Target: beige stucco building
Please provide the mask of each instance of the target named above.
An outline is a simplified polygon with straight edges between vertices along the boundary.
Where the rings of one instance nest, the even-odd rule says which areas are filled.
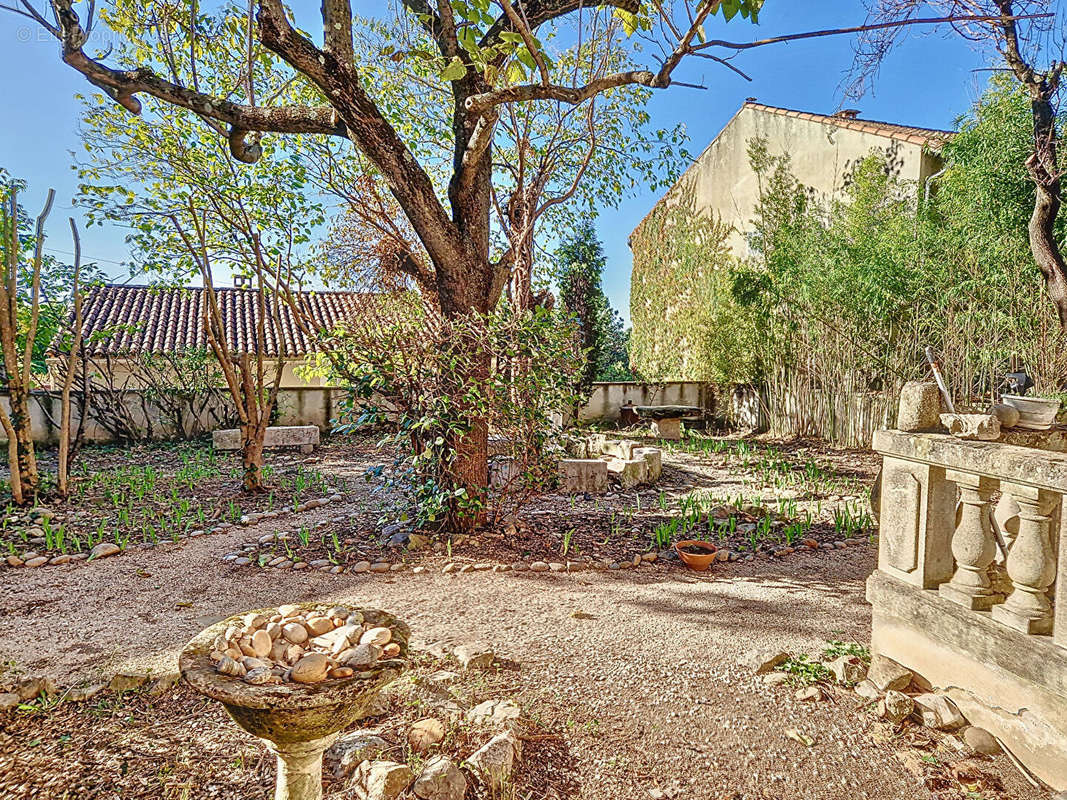
[[[749,99],[635,228],[630,240],[633,256],[630,309],[633,328],[630,356],[632,365],[642,374],[659,380],[708,381],[717,378],[707,343],[714,337],[714,302],[728,264],[751,255],[748,234],[752,231],[761,193],[760,179],[750,162],[750,146],[760,141],[769,157],[789,156],[789,172],[822,205],[845,195],[856,169],[871,154],[884,158],[908,192],[920,197],[942,166],[939,150],[952,133],[860,119],[854,110],[825,115],[769,106]]]
[[[697,205],[696,211],[710,211],[725,224],[733,227],[729,244],[736,255],[746,255],[747,247],[743,231],[750,226],[759,198],[759,183],[747,156],[749,144],[756,139],[765,140],[771,155],[789,154],[791,161],[791,171],[800,182],[825,198],[840,196],[856,164],[876,150],[889,156],[902,180],[914,183],[919,191],[923,190],[929,178],[941,169],[940,146],[951,136],[950,132],[861,119],[855,111],[843,111],[831,116],[765,105],[749,98],[657,204],[666,202],[683,187],[692,189]]]

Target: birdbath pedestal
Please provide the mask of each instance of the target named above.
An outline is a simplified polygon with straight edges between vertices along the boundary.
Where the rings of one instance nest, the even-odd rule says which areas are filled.
[[[264,609],[235,616],[212,625],[190,641],[179,657],[179,667],[182,678],[196,691],[221,703],[236,723],[247,732],[261,739],[277,757],[276,800],[322,800],[322,758],[324,752],[347,726],[361,718],[384,686],[396,678],[407,666],[407,644],[410,633],[406,624],[385,612],[366,608],[351,608],[362,615],[367,624],[391,628],[393,640],[401,646],[400,657],[380,660],[370,668],[344,678],[329,679],[313,684],[286,682],[279,684],[251,685],[240,678],[219,673],[210,655],[217,637],[252,614],[274,615],[275,609]],[[315,608],[317,604],[306,604],[307,609]]]
[[[635,406],[635,412],[640,418],[652,421],[652,434],[658,438],[670,440],[680,440],[680,423],[683,418],[700,414],[702,409],[691,406],[673,406]]]

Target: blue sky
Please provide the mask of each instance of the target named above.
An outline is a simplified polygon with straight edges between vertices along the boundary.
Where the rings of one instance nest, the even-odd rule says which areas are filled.
[[[58,190],[48,246],[61,257],[71,249],[64,217],[79,213],[72,205],[76,181],[71,169],[72,151],[81,147],[77,130],[79,104],[74,95],[92,89],[79,74],[60,63],[57,44],[25,19],[0,10],[0,92],[8,112],[0,129],[0,165],[29,182],[31,191],[24,198],[29,209],[36,212],[49,185]],[[750,95],[765,103],[830,114],[841,105],[840,84],[853,56],[849,37],[836,37],[770,46],[745,53],[735,62],[753,77],[751,84],[713,62],[693,59],[676,74],[677,79],[707,85],[707,90],[673,87],[654,96],[649,109],[656,127],[684,123],[690,136],[689,151],[699,153]],[[860,107],[862,117],[945,129],[974,102],[989,74],[975,71],[986,65],[986,58],[961,39],[947,33],[933,34],[915,29],[885,63],[872,94],[849,106]],[[738,19],[728,24],[717,22],[708,35],[738,40],[861,23],[864,15],[860,0],[767,0],[758,27]],[[611,300],[627,319],[631,260],[626,240],[633,228],[658,198],[646,190],[601,213],[597,225],[609,259],[603,284]],[[120,264],[129,256],[121,228],[83,229],[83,252],[114,276],[126,274]],[[318,10],[309,3],[298,3],[305,21]]]

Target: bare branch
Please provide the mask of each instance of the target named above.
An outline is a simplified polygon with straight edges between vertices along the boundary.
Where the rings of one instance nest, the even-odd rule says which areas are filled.
[[[534,100],[552,100],[572,104],[581,103],[604,91],[622,86],[635,84],[657,89],[657,75],[647,70],[631,70],[604,76],[593,80],[580,87],[570,87],[555,85],[526,84],[514,86],[470,96],[466,101],[466,109],[472,113],[483,113],[489,109],[502,104]]]
[[[738,50],[745,50],[775,44],[829,36],[835,36],[920,25],[935,25],[967,22],[1000,23],[1004,18],[998,15],[961,15],[930,18],[918,18],[871,24],[790,34],[743,43],[720,40],[711,40],[693,47],[694,51],[712,48],[720,48]],[[1018,20],[1050,18],[1054,16],[1052,13],[1020,15],[1010,18]]]

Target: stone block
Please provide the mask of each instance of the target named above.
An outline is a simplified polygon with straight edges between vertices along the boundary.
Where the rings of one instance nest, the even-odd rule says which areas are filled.
[[[648,462],[642,457],[641,459],[613,459],[606,463],[608,473],[617,481],[623,490],[629,489],[648,482]]]
[[[990,414],[941,414],[940,418],[943,425],[947,428],[949,433],[960,439],[983,441],[995,441],[1001,437],[1001,423],[997,417]]]
[[[608,463],[599,459],[563,459],[559,461],[560,488],[563,493],[602,493],[607,491],[608,485]]]
[[[518,481],[522,473],[521,466],[514,458],[507,456],[498,456],[492,458],[489,464],[490,487],[497,489],[510,485]]]
[[[948,481],[945,469],[886,456],[883,464],[879,528],[879,569],[923,588],[935,588],[952,577],[954,565],[951,549],[951,541],[955,528],[956,485]]]
[[[940,429],[941,395],[936,383],[912,381],[905,384],[901,390],[898,407],[897,430],[912,432],[936,431]]]
[[[662,473],[662,452],[659,448],[643,447],[633,449],[632,457],[636,459],[644,458],[648,465],[648,479],[650,482],[658,480]]]
[[[633,453],[638,443],[631,440],[612,440],[610,439],[605,441],[600,454],[612,456],[620,459],[629,460],[635,458]]]
[[[301,452],[310,453],[320,442],[320,432],[318,426],[311,425],[307,426],[271,426],[266,429],[264,439],[264,449],[277,449],[298,448]],[[213,432],[213,446],[216,451],[238,451],[242,449],[242,438],[240,429],[221,429]]]
[[[652,433],[655,437],[667,440],[677,441],[681,439],[680,428],[681,418],[667,418],[652,421]]]

